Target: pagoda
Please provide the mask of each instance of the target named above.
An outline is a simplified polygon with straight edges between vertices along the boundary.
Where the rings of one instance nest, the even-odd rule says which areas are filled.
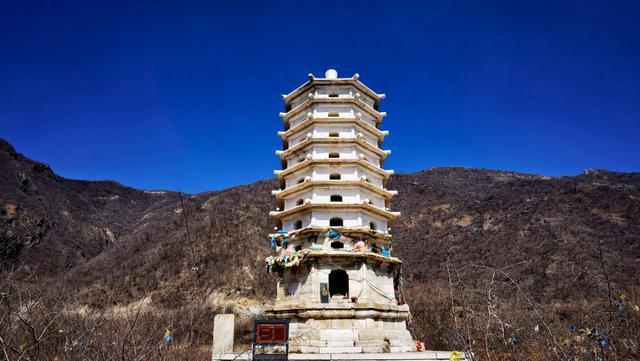
[[[394,256],[390,225],[400,214],[390,209],[390,200],[398,192],[385,188],[392,172],[382,167],[390,151],[380,149],[384,139],[390,132],[379,129],[387,113],[379,111],[380,102],[386,95],[376,93],[361,82],[357,74],[349,78],[340,78],[333,68],[326,72],[324,78],[317,78],[310,74],[307,82],[283,97],[286,111],[281,113],[285,129],[277,133],[282,139],[283,149],[275,152],[282,162],[282,170],[275,171],[281,189],[272,192],[276,199],[276,210],[270,213],[276,220],[275,232],[270,236],[273,255],[266,259],[268,270],[278,275],[277,297],[274,305],[266,311],[269,318],[289,319],[289,351],[301,353],[371,353],[416,351],[416,344],[407,328],[410,313],[402,295],[402,261]]]

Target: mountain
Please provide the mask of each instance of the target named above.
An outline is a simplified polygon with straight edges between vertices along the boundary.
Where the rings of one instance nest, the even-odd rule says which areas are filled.
[[[47,273],[63,272],[96,256],[130,234],[146,214],[175,203],[178,198],[177,193],[140,191],[109,181],[94,182],[65,179],[54,174],[49,166],[26,158],[5,141],[0,139],[0,204],[2,220],[0,224],[0,264],[8,263],[20,256],[25,263]]]
[[[399,190],[392,207],[403,213],[391,230],[396,243],[393,253],[405,261],[404,289],[414,316],[414,336],[427,342],[429,348],[470,349],[482,354],[543,359],[597,349],[597,344],[573,340],[567,324],[587,328],[598,327],[616,349],[617,358],[636,357],[638,350],[626,341],[640,334],[637,311],[640,262],[640,174],[589,170],[577,176],[555,178],[510,172],[449,167],[393,176],[387,188]],[[66,295],[66,307],[77,311],[126,309],[149,310],[148,331],[161,334],[169,318],[176,333],[189,334],[189,345],[206,355],[213,312],[232,311],[240,316],[238,332],[240,342],[250,342],[250,321],[275,294],[275,278],[264,273],[264,258],[270,254],[266,236],[274,226],[267,213],[276,205],[269,191],[277,188],[276,181],[269,180],[219,191],[185,195],[166,191],[141,191],[112,182],[68,180],[54,174],[48,166],[26,158],[5,141],[0,141],[0,261],[2,268],[24,279],[23,287],[37,287],[42,297],[52,294]],[[96,348],[106,345],[96,336]],[[533,330],[534,325],[543,325],[543,332]]]

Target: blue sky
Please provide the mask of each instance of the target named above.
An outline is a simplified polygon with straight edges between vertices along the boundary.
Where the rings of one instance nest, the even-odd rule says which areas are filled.
[[[44,2],[0,1],[0,135],[29,157],[49,164],[60,176],[81,179],[109,179],[142,189],[167,189],[194,192],[219,189],[272,177],[279,163],[273,151],[282,147],[276,132],[283,127],[277,112],[284,110],[279,94],[287,93],[306,81],[308,72],[321,76],[327,68],[336,68],[342,77],[359,73],[364,84],[388,95],[381,108],[389,114],[382,126],[391,132],[384,146],[393,151],[385,167],[404,173],[437,166],[459,166],[509,170],[551,175],[574,175],[589,167],[631,172],[640,170],[640,13],[638,3],[571,1],[491,2],[415,1],[338,1],[251,2],[245,1]]]

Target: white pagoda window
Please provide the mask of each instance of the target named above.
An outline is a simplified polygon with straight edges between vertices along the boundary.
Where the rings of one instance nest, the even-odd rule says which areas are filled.
[[[340,116],[338,112],[329,112],[328,115],[328,117],[338,117]]]
[[[301,206],[299,205],[303,205],[304,201],[303,199],[299,199],[296,203],[296,205]]]
[[[338,152],[330,152],[328,156],[330,158],[339,158],[340,156]]]
[[[329,133],[329,137],[338,137],[340,136],[339,133],[340,132],[334,131],[333,131]]]
[[[369,228],[372,230],[376,230],[376,228],[377,228],[375,223],[374,222],[370,222],[369,224]]]
[[[299,221],[296,221],[294,225],[294,229],[296,229],[297,230],[302,228],[302,220],[297,220]]]
[[[330,201],[333,202],[342,202],[343,200],[342,196],[340,195],[331,195],[330,197]]]
[[[340,180],[341,178],[341,174],[339,173],[331,173],[329,177],[330,180]]]
[[[335,227],[342,227],[343,225],[343,219],[338,217],[335,217],[330,219],[330,226]]]

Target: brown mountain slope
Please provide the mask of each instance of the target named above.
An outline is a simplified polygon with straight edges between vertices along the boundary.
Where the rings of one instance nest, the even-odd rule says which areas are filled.
[[[167,192],[153,193],[136,190],[110,181],[91,182],[65,179],[54,174],[47,165],[33,161],[16,152],[10,144],[0,138],[0,206],[2,214],[0,227],[0,264],[8,263],[22,253],[25,263],[35,266],[43,272],[57,272],[64,271],[97,255],[123,237],[127,236],[144,215],[159,207],[163,207],[168,203],[174,204],[178,198],[177,194]]]
[[[401,191],[393,205],[403,211],[403,217],[395,227],[394,234],[399,243],[398,251],[411,269],[411,275],[422,281],[441,270],[442,261],[449,257],[454,264],[474,263],[499,267],[524,262],[522,266],[514,268],[514,275],[532,289],[538,297],[548,299],[593,295],[599,292],[586,284],[602,276],[599,258],[601,248],[611,282],[621,287],[638,284],[638,270],[640,266],[640,174],[629,174],[593,171],[574,177],[548,178],[503,172],[440,168],[393,178],[392,187]]]
[[[478,348],[478,342],[487,341],[487,352],[507,356],[540,349],[541,354],[531,359],[542,359],[574,346],[560,344],[568,322],[607,327],[607,333],[621,340],[638,334],[638,322],[612,325],[608,293],[615,299],[621,291],[627,293],[629,306],[637,301],[638,273],[640,269],[640,174],[591,171],[575,177],[551,178],[507,172],[457,168],[437,168],[417,173],[394,176],[389,187],[400,191],[392,206],[403,214],[393,228],[396,245],[393,253],[405,261],[406,294],[415,315],[414,334],[433,348]],[[0,142],[0,200],[4,208],[0,225],[0,238],[4,267],[15,267],[22,264],[50,275],[48,279],[40,281],[45,288],[65,286],[65,292],[73,293],[73,305],[104,309],[145,299],[157,315],[195,305],[206,306],[198,316],[196,344],[208,343],[211,312],[225,308],[246,316],[256,311],[256,304],[273,298],[276,281],[262,272],[268,251],[266,235],[274,225],[267,215],[275,203],[269,192],[277,186],[273,180],[190,196],[184,198],[191,239],[187,236],[185,219],[178,195],[170,192],[159,194],[135,190],[110,182],[69,181],[53,174],[48,167],[17,154],[7,143]],[[532,325],[545,321],[553,331],[544,337],[531,330]],[[509,338],[516,334],[522,339],[520,348],[509,349]]]

